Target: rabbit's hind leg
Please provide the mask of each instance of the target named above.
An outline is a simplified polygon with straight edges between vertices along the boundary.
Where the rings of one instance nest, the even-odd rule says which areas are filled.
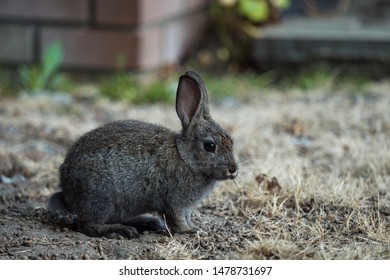
[[[167,232],[167,228],[164,222],[159,218],[153,215],[149,214],[144,214],[135,217],[123,223],[122,224],[135,227],[138,231],[139,233],[143,233],[145,231],[154,231],[158,233],[165,233]]]
[[[84,233],[89,236],[96,237],[100,237],[104,236],[111,239],[120,239],[121,236],[128,239],[137,238],[139,237],[139,233],[136,227],[119,224],[100,224],[86,223],[82,223],[84,224],[79,224],[78,229],[80,232]]]

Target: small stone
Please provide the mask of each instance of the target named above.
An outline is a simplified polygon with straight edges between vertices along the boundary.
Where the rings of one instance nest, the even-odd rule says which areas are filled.
[[[228,240],[230,241],[228,242],[235,243],[239,240],[238,239],[237,237],[230,237]]]
[[[32,242],[30,241],[24,241],[21,245],[21,246],[30,247],[32,246]]]
[[[200,246],[205,249],[208,249],[210,246],[209,242],[206,240],[201,240],[200,242]]]
[[[160,243],[165,243],[169,242],[169,237],[165,236],[161,237],[158,241]]]

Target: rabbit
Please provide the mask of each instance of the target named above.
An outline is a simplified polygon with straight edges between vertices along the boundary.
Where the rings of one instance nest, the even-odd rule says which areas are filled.
[[[238,174],[238,167],[233,155],[233,140],[218,123],[213,120],[210,113],[207,89],[201,77],[193,71],[187,71],[179,80],[176,97],[176,109],[182,128],[180,132],[174,132],[162,126],[135,120],[114,121],[87,133],[77,140],[69,149],[63,163],[59,169],[60,188],[63,190],[53,195],[49,203],[49,209],[65,209],[77,216],[77,230],[89,236],[104,236],[110,238],[136,238],[144,230],[167,230],[171,233],[196,233],[199,229],[191,222],[191,213],[196,206],[215,186],[219,180],[235,179]],[[161,218],[153,216],[147,213],[157,213]],[[162,222],[161,217],[166,218]]]

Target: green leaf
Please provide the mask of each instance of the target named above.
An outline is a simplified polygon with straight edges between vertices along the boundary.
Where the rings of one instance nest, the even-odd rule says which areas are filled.
[[[24,65],[19,69],[19,73],[21,81],[22,86],[25,90],[34,92],[32,91],[42,90],[44,85],[42,83],[42,79],[39,78],[41,74],[41,69],[37,66],[31,66],[29,67],[25,65]]]
[[[24,89],[28,89],[29,74],[29,69],[26,65],[22,65],[19,69],[18,71],[19,73],[21,84]]]
[[[138,96],[137,100],[135,100],[135,103],[155,103],[159,102],[164,103],[169,103],[173,101],[174,99],[175,94],[175,90],[172,91],[167,84],[161,81],[160,82],[156,82],[148,85],[144,88]]]
[[[272,0],[272,3],[276,8],[281,9],[285,9],[289,7],[291,3],[291,0]]]
[[[240,0],[238,3],[238,12],[249,20],[253,22],[260,22],[265,21],[268,19],[269,15],[269,9],[267,4],[266,1],[262,0]]]
[[[42,61],[42,71],[40,76],[41,82],[46,87],[49,79],[58,69],[63,60],[63,52],[60,43],[56,42],[55,42],[51,44],[45,49],[45,50],[43,54]]]
[[[129,75],[124,72],[120,72],[109,77],[103,80],[100,86],[100,91],[102,95],[111,98],[115,100],[126,100],[132,103],[137,97],[138,85],[133,77]]]

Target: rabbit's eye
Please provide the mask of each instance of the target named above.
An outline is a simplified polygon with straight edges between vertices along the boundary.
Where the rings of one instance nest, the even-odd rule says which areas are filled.
[[[204,149],[208,152],[214,152],[216,148],[216,144],[210,141],[206,142],[204,144]]]

